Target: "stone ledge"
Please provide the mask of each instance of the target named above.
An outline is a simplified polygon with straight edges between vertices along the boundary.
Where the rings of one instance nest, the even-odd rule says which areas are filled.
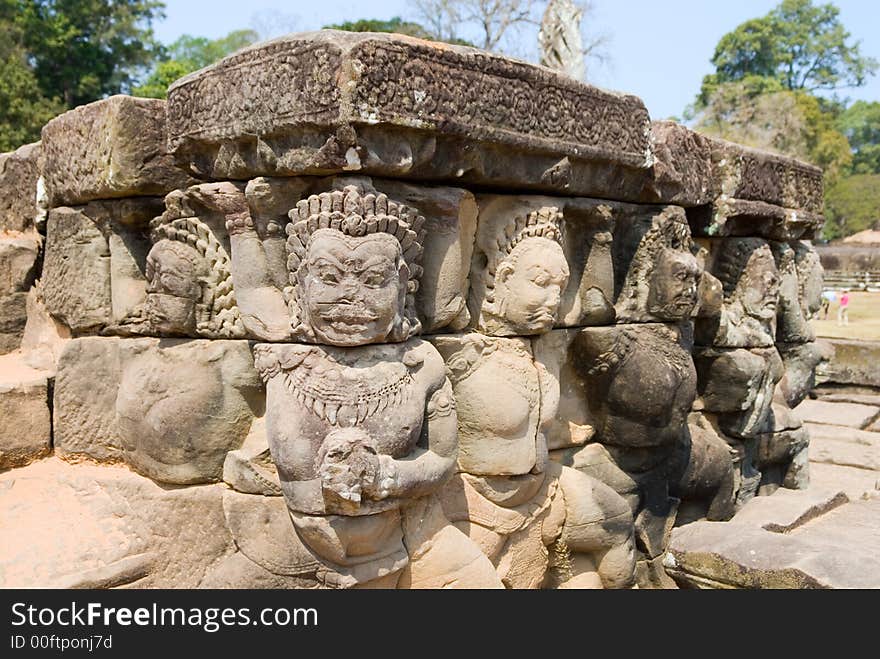
[[[330,30],[288,36],[248,48],[174,83],[169,90],[169,146],[179,163],[201,177],[242,179],[262,175],[353,173],[524,188],[633,200],[639,196],[650,167],[649,116],[641,100],[634,96],[607,92],[572,80],[549,69],[463,47],[386,34],[345,33]]]

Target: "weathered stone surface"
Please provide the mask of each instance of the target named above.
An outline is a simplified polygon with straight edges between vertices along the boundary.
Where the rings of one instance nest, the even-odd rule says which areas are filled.
[[[796,413],[803,421],[816,424],[823,424],[843,426],[859,429],[864,428],[880,414],[880,408],[876,407],[851,403],[830,403],[825,401],[807,399],[796,408]]]
[[[22,359],[29,367],[48,372],[52,378],[57,370],[57,364],[63,350],[66,341],[70,339],[70,332],[68,328],[54,319],[46,310],[42,290],[42,282],[38,280],[32,288],[28,291],[26,300],[27,320],[21,341]]]
[[[9,233],[0,232],[0,296],[16,292],[26,292],[33,281],[35,267],[39,254],[42,241],[39,235],[35,231],[24,233]]]
[[[16,530],[0,542],[0,586],[5,587],[103,588],[114,587],[156,588],[198,588],[210,566],[235,550],[232,536],[226,527],[222,503],[223,485],[167,489],[120,466],[71,465],[53,458],[0,475],[0,507],[4,512],[4,524]]]
[[[880,449],[880,434],[874,431],[862,430],[844,426],[808,423],[805,423],[804,426],[810,434],[811,438],[815,438],[818,440],[830,440],[848,442],[868,447],[872,447]]]
[[[772,346],[776,339],[776,320],[779,303],[780,277],[769,243],[761,238],[728,238],[716,244],[712,260],[711,272],[721,283],[723,290],[723,304],[718,315],[697,319],[695,335],[697,344],[722,348],[747,348]]]
[[[50,210],[47,228],[47,243],[43,269],[43,298],[50,313],[76,333],[96,332],[109,325],[122,322],[143,307],[146,291],[146,262],[149,249],[149,226],[152,220],[164,208],[160,198],[145,197],[136,199],[97,201],[75,208],[62,207]]]
[[[695,579],[742,588],[880,588],[880,531],[876,523],[880,510],[880,499],[856,501],[837,507],[816,519],[787,533],[772,532],[744,523],[724,524],[701,522],[680,527],[674,531],[670,551],[673,560],[667,560],[666,565],[676,579],[688,583],[693,575]]]
[[[819,440],[813,439],[810,445],[810,460],[813,461],[872,470],[880,472],[880,450],[875,446],[867,446],[852,442],[829,439],[823,439]]]
[[[652,123],[652,137],[654,157],[653,181],[646,189],[645,201],[671,203],[695,208],[691,216],[694,233],[701,236],[757,236],[777,240],[794,240],[813,237],[822,226],[823,186],[821,169],[782,155],[758,150],[698,134],[674,122],[660,121]]]
[[[777,395],[783,399],[789,407],[795,408],[809,395],[816,385],[817,373],[819,369],[824,369],[833,358],[833,349],[830,344],[824,341],[818,341],[800,344],[776,344],[778,351],[783,362],[784,370],[783,379],[778,383]]]
[[[47,228],[47,238],[42,277],[44,302],[50,313],[77,333],[99,329],[111,320],[110,254],[107,238],[96,223],[80,210],[69,208],[57,208],[50,211]]]
[[[826,339],[834,348],[834,358],[828,366],[826,382],[864,386],[880,387],[880,370],[877,366],[880,361],[880,342],[844,339]]]
[[[220,480],[227,451],[240,447],[262,402],[260,388],[247,342],[223,341],[136,339],[88,337],[70,341],[59,362],[54,395],[54,419],[55,443],[60,455],[71,458],[84,457],[101,461],[126,461],[136,470],[160,482],[187,484]]]
[[[817,519],[829,511],[848,503],[849,499],[843,491],[831,489],[812,488],[808,490],[797,491],[790,489],[779,489],[770,496],[755,497],[745,504],[736,514],[733,519],[734,523],[760,527],[765,530],[778,533],[788,533],[812,520]]]
[[[97,199],[152,195],[162,195],[191,181],[182,170],[175,167],[166,147],[166,103],[162,100],[129,97],[119,95],[78,107],[51,120],[42,130],[43,174],[51,206],[75,205]]]
[[[0,231],[28,231],[33,229],[39,210],[37,204],[37,184],[40,177],[40,161],[41,147],[40,142],[23,146],[13,152],[0,154],[0,217]]]
[[[344,33],[326,30],[285,37],[249,48],[176,82],[169,90],[169,144],[179,162],[201,176],[242,179],[262,175],[328,174],[348,171],[380,176],[441,180],[559,191],[634,201],[644,184],[649,164],[649,117],[638,98],[598,90],[545,69],[467,48],[388,35]]]
[[[0,356],[0,470],[22,466],[49,453],[52,445],[47,374],[27,367],[18,354]]]
[[[19,348],[26,323],[26,305],[27,293],[20,292],[0,296],[0,354],[6,354]]]
[[[836,403],[852,403],[880,407],[880,394],[854,392],[850,393],[845,391],[837,392],[833,390],[825,390],[817,392],[819,399],[827,402]]]
[[[556,325],[562,327],[611,323],[614,318],[613,302],[614,284],[611,244],[616,215],[649,217],[654,209],[587,199],[572,199],[538,196],[479,195],[478,202],[480,208],[468,301],[472,326],[482,333],[501,336],[538,334]]]
[[[875,493],[880,491],[880,472],[860,468],[815,462],[811,462],[810,470],[811,487],[817,487],[825,489],[842,489],[851,500],[856,500],[863,497],[867,493]]]

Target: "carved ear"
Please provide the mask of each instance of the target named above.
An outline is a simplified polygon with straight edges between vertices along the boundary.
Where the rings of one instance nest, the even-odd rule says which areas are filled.
[[[507,260],[501,262],[503,263],[498,265],[495,276],[496,283],[506,283],[507,279],[512,275],[516,267]]]

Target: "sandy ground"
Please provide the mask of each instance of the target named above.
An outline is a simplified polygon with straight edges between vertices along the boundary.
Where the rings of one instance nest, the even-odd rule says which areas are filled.
[[[860,292],[850,292],[849,317],[849,325],[840,327],[837,323],[837,313],[839,306],[837,302],[831,303],[827,320],[822,320],[822,311],[819,312],[819,319],[812,321],[819,337],[880,340],[880,293]]]

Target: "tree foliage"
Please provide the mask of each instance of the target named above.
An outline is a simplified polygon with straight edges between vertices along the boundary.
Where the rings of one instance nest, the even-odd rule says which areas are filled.
[[[826,222],[823,232],[825,238],[830,240],[845,237],[866,229],[880,228],[880,174],[861,174],[844,178],[826,190]]]
[[[747,21],[722,37],[711,60],[717,71],[704,78],[699,101],[705,105],[719,85],[755,76],[776,79],[785,89],[811,92],[861,86],[877,69],[877,61],[861,54],[859,43],[851,43],[850,34],[839,21],[839,9],[832,4],[815,5],[809,0],[784,0],[765,16]]]
[[[238,30],[230,33],[224,37],[214,40],[184,34],[166,49],[160,61],[143,83],[132,90],[132,95],[155,98],[165,98],[169,87],[174,81],[187,74],[207,66],[240,49],[252,44],[258,40],[258,34],[253,30]]]
[[[443,38],[439,35],[429,30],[419,23],[411,21],[405,21],[398,16],[387,20],[377,19],[363,19],[356,21],[324,26],[325,29],[335,29],[354,32],[378,32],[402,34],[428,40],[439,41],[460,45],[473,46],[473,44],[465,40],[453,37],[449,38]]]
[[[96,100],[111,94],[130,91],[136,79],[161,53],[161,45],[156,41],[151,27],[154,20],[163,17],[164,3],[158,0],[16,0],[18,9],[15,21],[21,32],[22,42],[43,95],[49,98],[60,98],[67,108]]]
[[[857,101],[840,115],[837,121],[838,128],[845,135],[848,140],[853,152],[853,173],[858,174],[880,174],[880,102]]]

